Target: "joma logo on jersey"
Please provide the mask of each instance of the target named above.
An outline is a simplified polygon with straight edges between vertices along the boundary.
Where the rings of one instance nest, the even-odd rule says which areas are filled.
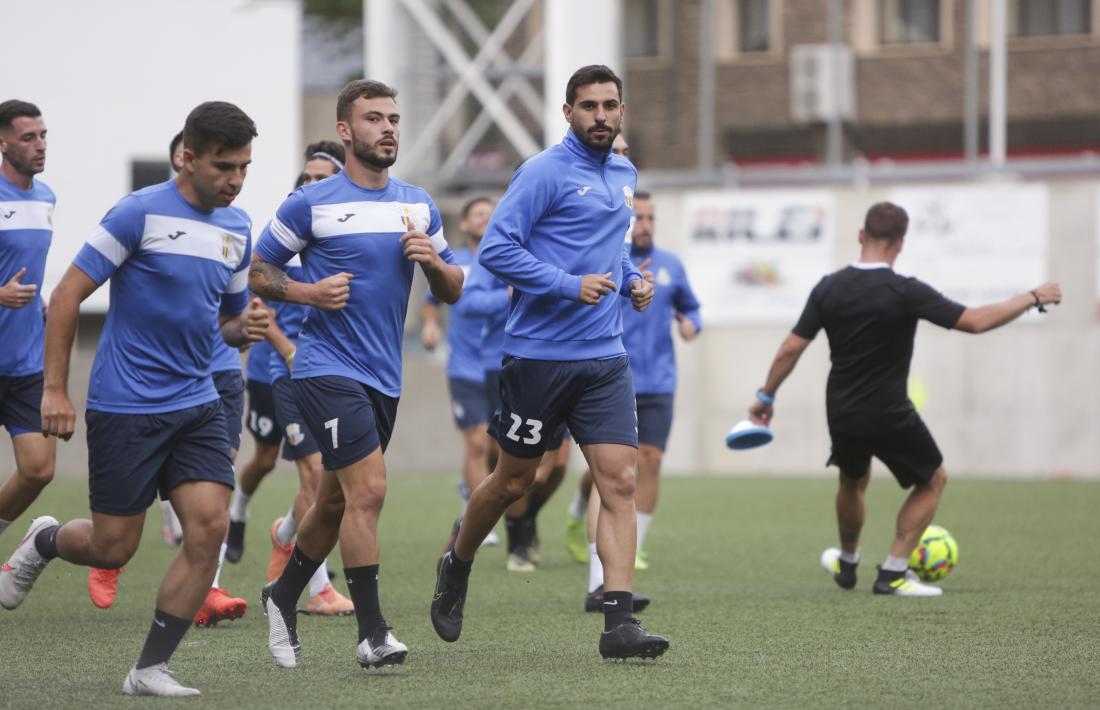
[[[175,240],[182,236],[186,234],[186,232],[181,230],[182,231],[177,231],[173,234],[168,234],[168,239]]]
[[[583,196],[589,192],[592,188],[586,185],[580,188],[576,191],[578,195]]]
[[[0,214],[3,214],[4,219],[9,219],[14,215],[16,211],[14,210],[7,212],[0,210]]]
[[[355,215],[355,213],[347,213],[342,217],[337,219],[338,222],[343,223],[347,222],[349,219]]]

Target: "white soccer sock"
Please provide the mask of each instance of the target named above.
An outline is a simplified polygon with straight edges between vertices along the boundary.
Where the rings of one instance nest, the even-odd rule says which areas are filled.
[[[183,533],[181,524],[178,517],[171,504],[170,500],[161,500],[160,503],[163,519],[163,526],[168,529],[175,538],[182,538]]]
[[[0,535],[10,526],[12,521],[5,520],[0,518]]]
[[[596,542],[588,544],[589,554],[589,584],[588,589],[589,593],[593,592],[604,583],[603,567],[598,555]]]
[[[579,488],[574,494],[569,511],[570,516],[578,520],[585,519],[588,507],[588,498],[581,495]]]
[[[220,586],[220,574],[223,567],[227,549],[227,545],[223,543],[220,548],[218,563],[216,573],[211,586],[212,588],[216,588]]]
[[[235,522],[247,522],[249,514],[249,507],[251,495],[243,493],[239,487],[234,492],[231,503],[229,514],[230,521]]]
[[[636,512],[636,549],[641,551],[644,547],[644,543],[648,530],[653,518],[653,513]]]
[[[327,562],[323,560],[309,581],[309,591],[308,593],[310,598],[314,597],[321,593],[330,583],[328,573]]]
[[[858,564],[860,557],[860,555],[858,547],[855,553],[847,553],[842,550],[839,559],[847,563],[852,564]]]
[[[293,508],[291,508],[284,517],[276,529],[276,537],[280,544],[285,545],[289,545],[294,541],[299,523],[295,519],[293,513]]]
[[[896,557],[888,554],[881,568],[885,571],[900,572],[905,571],[908,567],[908,559]]]

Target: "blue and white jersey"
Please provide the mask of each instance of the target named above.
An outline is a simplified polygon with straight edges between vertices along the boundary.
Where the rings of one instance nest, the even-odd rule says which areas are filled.
[[[677,376],[671,326],[678,314],[688,319],[701,331],[700,305],[692,290],[682,263],[677,255],[667,250],[652,248],[646,251],[631,249],[632,262],[639,265],[647,259],[653,259],[649,269],[654,275],[654,297],[649,307],[643,312],[635,311],[629,301],[623,300],[621,305],[624,328],[623,342],[629,357],[636,393],[640,395],[673,394],[676,388]]]
[[[241,372],[241,354],[239,349],[229,346],[223,339],[219,322],[215,319],[215,324],[213,340],[213,352],[210,369],[212,373],[232,371]]]
[[[286,337],[297,345],[299,337],[310,307],[298,304],[283,302],[273,302],[274,309],[276,314],[276,324]],[[273,383],[282,378],[291,375],[285,361],[273,348],[270,358],[268,372],[269,381]],[[306,280],[305,273],[296,257],[292,262],[284,266],[284,270],[291,279],[300,282]]]
[[[536,155],[520,166],[492,215],[478,255],[480,263],[515,290],[505,338],[505,353],[522,358],[562,361],[613,358],[625,353],[621,338],[623,329],[618,298],[604,298],[596,305],[584,305],[579,300],[582,275],[610,273],[621,295],[629,297],[629,282],[643,278],[631,262],[623,240],[633,214],[633,196],[638,172],[626,158],[588,147],[570,130],[562,142]]]
[[[199,211],[184,199],[173,180],[134,192],[122,199],[109,211],[72,263],[99,285],[110,279],[110,305],[92,368],[87,403],[89,410],[122,413],[158,413],[176,411],[218,399],[210,374],[215,335],[211,325],[220,313],[236,317],[246,308],[251,222],[245,211],[235,207],[219,208],[208,213]]]
[[[271,384],[270,375],[270,361],[278,356],[273,346],[266,339],[252,345],[248,351],[245,378],[247,382],[255,382],[267,384]]]
[[[480,367],[483,373],[502,370],[505,330],[509,312],[508,286],[479,263],[474,263],[464,283],[462,296],[452,308],[452,312],[460,310],[467,315],[478,319],[481,324],[480,336]]]
[[[446,373],[449,379],[455,379],[479,382],[483,381],[484,373],[481,363],[481,336],[484,318],[469,312],[462,302],[466,294],[464,288],[463,297],[451,307],[447,335],[447,340],[450,350]],[[465,246],[454,251],[454,263],[463,269],[464,277],[468,279],[472,264],[476,263],[476,253]],[[438,305],[442,303],[429,292],[425,297],[427,301]]]
[[[408,231],[408,224],[430,236],[434,248],[446,262],[454,264],[453,255],[444,237],[441,218],[434,203],[425,190],[391,178],[383,189],[369,189],[358,186],[342,173],[298,189],[285,200],[257,243],[257,253],[267,262],[282,267],[295,253],[300,254],[307,283],[343,272],[351,273],[349,302],[339,312],[311,309],[300,336],[292,376],[293,380],[321,376],[349,377],[393,398],[400,396],[404,326],[415,264],[405,258],[400,238]]]
[[[23,268],[28,269],[19,283],[36,285],[41,293],[47,255],[52,239],[52,217],[56,198],[50,187],[34,179],[30,191],[21,189],[0,176],[0,285],[6,284]],[[0,349],[0,376],[17,377],[40,373],[43,369],[44,325],[41,295],[20,309],[0,308],[0,337],[4,344]]]

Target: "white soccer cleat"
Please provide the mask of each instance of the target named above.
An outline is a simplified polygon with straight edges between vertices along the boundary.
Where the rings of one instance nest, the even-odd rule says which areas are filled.
[[[124,681],[122,690],[125,695],[136,696],[184,697],[191,697],[200,695],[200,691],[194,688],[185,687],[174,678],[166,663],[162,663],[140,669],[132,668]]]
[[[489,547],[498,546],[500,543],[500,539],[498,535],[495,530],[491,530],[484,540],[481,544],[482,547]]]
[[[358,645],[356,655],[358,663],[363,667],[380,667],[388,665],[398,665],[403,663],[409,650],[406,645],[396,639],[391,629],[386,627],[384,640],[378,646],[372,646],[370,637],[366,638]]]
[[[296,633],[296,612],[292,610],[289,616],[283,613],[270,597],[271,589],[275,583],[270,583],[263,588],[261,599],[264,612],[267,617],[269,626],[269,650],[279,667],[288,668],[293,668],[298,665],[301,651],[301,646]]]
[[[941,588],[921,582],[914,570],[906,570],[903,576],[887,584],[877,579],[872,590],[876,594],[913,597],[929,597],[942,596],[944,592]]]
[[[35,537],[40,530],[59,525],[58,521],[51,516],[45,515],[33,519],[26,535],[9,559],[0,568],[0,606],[10,610],[17,608],[29,593],[38,577],[49,562],[38,553],[35,544]]]

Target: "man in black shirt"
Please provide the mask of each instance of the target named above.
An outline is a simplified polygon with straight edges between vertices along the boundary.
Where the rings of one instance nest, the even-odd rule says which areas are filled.
[[[829,342],[832,364],[825,397],[832,449],[828,464],[839,467],[840,479],[836,502],[840,547],[826,549],[820,562],[844,590],[855,587],[860,534],[865,518],[864,493],[870,478],[871,457],[880,458],[903,488],[913,488],[898,513],[895,537],[873,587],[873,593],[906,596],[939,596],[941,588],[921,583],[906,567],[922,532],[931,523],[947,480],[940,450],[907,396],[907,381],[917,321],[923,319],[944,327],[979,334],[1013,321],[1031,308],[1060,303],[1062,293],[1057,283],[1049,283],[999,303],[972,309],[951,301],[921,281],[896,274],[891,268],[902,248],[909,218],[903,209],[886,201],[871,206],[859,237],[862,250],[859,262],[823,278],[811,293],[801,317],[780,348],[748,414],[754,422],[768,426],[773,415],[775,394],[817,332],[824,327]]]

